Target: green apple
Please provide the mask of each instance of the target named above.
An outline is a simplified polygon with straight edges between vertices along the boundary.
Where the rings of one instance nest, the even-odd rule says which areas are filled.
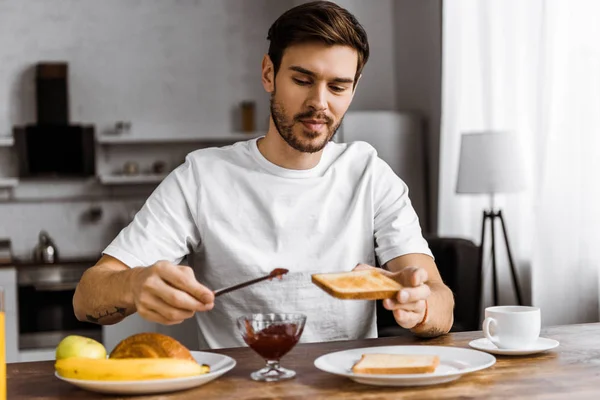
[[[74,357],[78,357],[98,359],[106,358],[107,353],[105,347],[100,343],[90,338],[76,335],[69,335],[60,342],[56,349],[56,360]]]

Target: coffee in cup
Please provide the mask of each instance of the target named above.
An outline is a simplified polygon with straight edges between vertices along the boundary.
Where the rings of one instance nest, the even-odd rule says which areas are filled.
[[[494,306],[485,309],[485,319],[482,326],[485,336],[500,349],[525,349],[533,346],[539,337],[541,324],[541,315],[539,307],[519,306]]]

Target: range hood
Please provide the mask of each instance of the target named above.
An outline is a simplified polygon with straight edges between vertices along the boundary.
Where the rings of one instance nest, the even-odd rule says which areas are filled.
[[[94,125],[71,124],[69,113],[68,76],[69,68],[66,62],[37,63],[35,83],[37,123],[12,128],[19,160],[19,174],[21,178],[34,177],[80,177],[91,176],[95,174]]]

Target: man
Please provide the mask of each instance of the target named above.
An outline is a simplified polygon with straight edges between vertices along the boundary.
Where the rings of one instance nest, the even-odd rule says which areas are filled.
[[[366,32],[349,12],[330,2],[312,2],[295,7],[282,15],[269,29],[270,48],[262,63],[262,84],[271,97],[270,127],[264,137],[224,147],[196,150],[160,184],[133,220],[105,250],[102,258],[83,275],[74,296],[74,309],[78,319],[111,325],[136,312],[149,321],[173,325],[195,316],[201,331],[201,347],[218,348],[244,345],[235,327],[235,318],[250,312],[301,312],[308,316],[302,342],[364,338],[377,336],[375,306],[372,301],[343,301],[331,297],[311,283],[310,274],[374,267],[377,258],[388,274],[405,286],[396,299],[384,301],[384,307],[392,311],[399,325],[421,336],[435,336],[448,332],[453,322],[453,295],[441,279],[410,202],[407,187],[366,143],[338,144],[331,141],[352,100],[369,53]],[[278,266],[291,271],[281,281],[265,282],[215,298],[212,290],[267,274]],[[191,267],[177,265],[187,255]]]

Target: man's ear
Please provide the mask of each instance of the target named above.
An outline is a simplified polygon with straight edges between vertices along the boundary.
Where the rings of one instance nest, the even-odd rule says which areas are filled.
[[[275,85],[274,66],[268,54],[265,54],[263,58],[262,65],[262,72],[261,77],[263,86],[266,92],[271,93],[274,91]]]

